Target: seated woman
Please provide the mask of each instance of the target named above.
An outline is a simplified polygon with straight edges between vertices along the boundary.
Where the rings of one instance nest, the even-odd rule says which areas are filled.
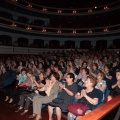
[[[110,65],[106,64],[104,67],[104,69],[105,77],[109,79],[110,80],[112,80],[112,73],[110,71]]]
[[[57,96],[59,89],[59,81],[60,77],[58,73],[54,72],[52,73],[50,78],[52,79],[50,80],[46,80],[46,85],[44,87],[40,89],[40,91],[44,91],[46,92],[46,96],[44,96],[38,95],[33,97],[33,114],[28,117],[31,118],[35,118],[35,120],[40,120],[41,118],[41,112],[42,104],[46,104],[50,102],[57,97]],[[37,94],[39,91],[36,91]]]
[[[14,92],[15,88],[16,87],[16,84],[20,85],[21,84],[27,79],[27,75],[26,75],[27,69],[24,68],[21,70],[21,74],[20,74],[16,76],[17,77],[17,81],[15,81],[16,83],[15,83],[15,86],[13,85],[10,86],[10,87],[7,87],[5,88],[5,95],[6,95],[5,101],[8,101],[9,100],[9,103],[12,103],[13,102],[13,92]],[[9,99],[10,99],[10,100]]]
[[[26,68],[22,68],[21,72],[22,73],[16,76],[18,81],[18,85],[19,84],[23,83],[26,79],[27,78],[26,71],[27,71]]]
[[[61,84],[59,85],[62,90],[60,97],[61,100],[62,98],[63,102],[59,103],[54,102],[54,100],[50,103],[49,104],[48,108],[49,116],[49,120],[52,120],[53,109],[56,108],[57,120],[61,120],[61,114],[62,110],[67,110],[68,103],[69,105],[72,101],[74,97],[75,96],[73,95],[77,93],[77,85],[78,84],[74,83],[74,80],[75,78],[73,73],[68,73],[66,79],[66,84],[59,83]]]
[[[108,100],[106,101],[109,101],[114,97],[120,94],[120,70],[117,70],[116,73],[116,77],[117,81],[116,84],[112,85],[112,89],[108,97]]]
[[[99,71],[97,75],[97,86],[96,84],[95,88],[100,90],[104,93],[107,87],[106,85],[106,81],[104,79],[103,81],[104,75],[105,74],[101,71]]]
[[[90,75],[95,76],[93,77],[97,77],[98,71],[99,73],[98,64],[97,63],[93,63],[92,71],[91,69],[90,71]]]
[[[84,85],[86,88],[81,90],[81,92],[78,92],[75,96],[76,99],[78,99],[77,103],[83,104],[84,105],[88,107],[90,109],[85,112],[85,114],[86,114],[92,110],[93,106],[98,104],[99,92],[96,88],[95,90],[95,87],[97,83],[96,78],[92,76],[88,76],[87,80],[85,81]],[[81,116],[77,116],[70,112],[68,114],[68,120],[76,120],[74,119],[78,120]]]
[[[17,108],[19,109],[14,112],[18,112],[22,110],[24,106],[24,111],[20,114],[22,115],[26,114],[28,111],[31,101],[31,98],[32,100],[35,95],[35,92],[33,91],[34,92],[29,93],[31,92],[25,92],[21,93],[19,103],[18,101],[18,105],[21,107]],[[36,81],[34,76],[30,79],[34,82],[31,84],[35,84],[33,85],[38,87],[36,88],[40,88],[44,87],[45,83],[46,85],[45,78],[45,73],[43,72],[42,71],[39,75],[39,81]]]
[[[87,77],[89,73],[89,69],[85,68],[82,68],[80,71],[80,72],[77,77],[76,76],[75,82],[82,87],[83,87],[84,82],[87,80]]]

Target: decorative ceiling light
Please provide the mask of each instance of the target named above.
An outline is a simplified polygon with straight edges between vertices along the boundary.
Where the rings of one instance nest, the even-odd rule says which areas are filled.
[[[108,10],[109,9],[108,6],[104,6],[104,10]]]
[[[46,32],[46,29],[44,28],[43,27],[42,32]]]
[[[74,31],[71,33],[76,34],[76,30],[72,30]]]
[[[15,27],[18,25],[16,23],[11,23],[13,24],[10,26]]]
[[[45,12],[47,11],[47,8],[43,8],[42,11]]]
[[[28,8],[32,8],[32,4],[28,4],[27,6]]]
[[[90,9],[89,8],[88,13],[92,13],[93,11],[94,10]]]
[[[89,28],[88,33],[92,33],[92,30],[90,29]]]
[[[74,9],[72,13],[75,14],[78,12],[75,10]]]
[[[108,28],[106,26],[106,29],[105,27],[103,31],[105,32],[109,32]]]
[[[57,32],[58,33],[59,33],[60,35],[61,31],[59,28]]]
[[[25,29],[28,30],[32,30],[32,27],[29,26]]]
[[[62,13],[62,10],[59,9],[58,12],[59,14]]]

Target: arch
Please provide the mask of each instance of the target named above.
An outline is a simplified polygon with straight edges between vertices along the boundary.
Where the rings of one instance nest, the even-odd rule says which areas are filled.
[[[120,47],[120,38],[113,40],[113,47],[117,49],[119,49]]]
[[[2,17],[4,17],[9,19],[13,19],[13,15],[12,14],[5,11],[0,11],[1,18]]]
[[[91,41],[87,40],[83,40],[85,41],[80,41],[80,48],[83,49],[90,49],[91,47]]]
[[[98,40],[96,43],[96,49],[98,50],[102,50],[107,48],[107,40]]]
[[[38,39],[34,39],[34,47],[39,48],[44,48],[44,40]]]
[[[18,46],[21,47],[28,47],[28,39],[26,38],[21,37],[19,38],[18,39]]]
[[[12,37],[7,35],[0,35],[0,44],[3,45],[11,46],[12,44]]]
[[[25,17],[21,16],[18,16],[18,21],[24,23],[29,23],[29,19]]]
[[[50,40],[49,43],[49,47],[52,48],[59,48],[60,46],[60,41],[56,40]]]
[[[74,41],[68,40],[70,41],[65,41],[65,48],[67,48],[74,49],[75,47],[75,41]]]

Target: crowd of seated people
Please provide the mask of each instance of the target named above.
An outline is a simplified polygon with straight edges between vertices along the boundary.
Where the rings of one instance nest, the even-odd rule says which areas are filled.
[[[84,52],[75,51],[59,52],[61,51],[54,52],[44,52],[39,55],[13,55],[13,57],[3,58],[1,56],[0,63],[0,83],[3,84],[6,78],[2,79],[3,74],[8,71],[9,75],[6,77],[9,77],[13,71],[16,73],[16,78],[13,83],[8,86],[4,86],[3,88],[6,96],[5,101],[10,103],[16,103],[20,107],[14,112],[21,112],[21,115],[25,115],[29,110],[30,102],[33,106],[33,114],[28,117],[31,118],[35,118],[35,120],[40,120],[42,117],[41,112],[43,103],[44,104],[48,105],[49,120],[52,120],[52,114],[54,113],[54,109],[56,109],[57,120],[61,120],[61,115],[63,111],[68,111],[68,119],[72,120],[80,118],[82,116],[77,116],[70,112],[69,112],[67,108],[69,104],[73,103],[73,99],[78,99],[77,103],[82,103],[83,99],[86,101],[90,111],[86,111],[85,115],[91,111],[92,111],[92,107],[99,104],[99,95],[97,92],[99,89],[103,94],[101,99],[105,102],[106,97],[104,94],[107,89],[111,91],[109,97],[108,95],[110,101],[114,95],[112,91],[115,90],[114,94],[120,95],[120,84],[119,80],[120,70],[120,60],[119,62],[120,56],[116,52],[112,51],[95,52],[93,51],[82,51]]]

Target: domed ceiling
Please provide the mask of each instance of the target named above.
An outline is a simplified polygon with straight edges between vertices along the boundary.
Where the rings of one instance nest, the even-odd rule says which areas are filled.
[[[98,6],[109,4],[114,3],[112,2],[120,1],[120,0],[25,0],[31,3],[35,3],[36,4],[45,6],[49,7],[62,8],[86,8]]]

